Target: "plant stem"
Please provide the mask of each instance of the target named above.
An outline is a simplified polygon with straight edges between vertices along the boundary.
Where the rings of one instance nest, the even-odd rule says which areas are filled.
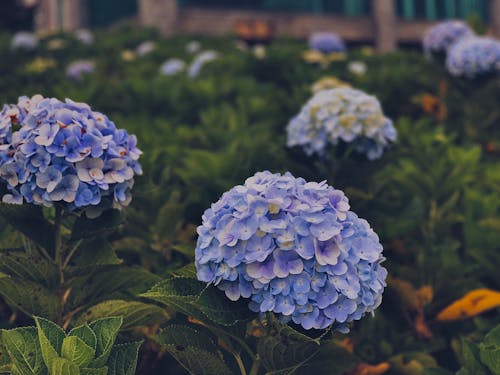
[[[235,358],[241,373],[241,375],[247,375],[247,373],[244,365],[242,361],[241,357],[239,353],[235,353],[233,354]]]
[[[57,206],[56,205],[56,209],[54,223],[55,230],[54,237],[54,252],[55,262],[58,269],[59,275],[59,286],[58,290],[59,300],[58,323],[61,324],[63,315],[64,307],[64,284],[65,282],[64,277],[62,237],[61,231],[63,214],[63,209]]]
[[[249,375],[257,375],[260,367],[260,360],[261,362],[259,355],[257,354],[254,361],[251,369]]]

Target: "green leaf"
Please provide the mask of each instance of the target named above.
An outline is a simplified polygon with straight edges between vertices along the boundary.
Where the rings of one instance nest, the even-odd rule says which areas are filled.
[[[103,238],[94,238],[92,239],[85,240],[80,244],[75,244],[78,248],[75,255],[70,263],[70,266],[67,273],[70,275],[85,275],[92,271],[94,271],[96,266],[113,265],[121,264],[122,260],[118,258],[114,250],[108,241]]]
[[[500,374],[500,325],[498,325],[490,331],[485,337],[483,341],[479,346],[480,356],[482,362],[491,370],[493,374]]]
[[[108,367],[103,367],[99,368],[81,368],[80,371],[80,375],[108,375]]]
[[[66,335],[64,331],[56,324],[46,319],[40,317],[34,316],[35,323],[36,323],[41,350],[45,364],[46,364],[47,368],[52,369],[54,360],[60,357],[61,350],[63,341]]]
[[[239,322],[249,320],[255,317],[255,313],[249,310],[247,301],[241,300],[235,302],[228,300],[223,292],[212,286],[210,286],[204,290],[196,301],[195,304],[210,320],[218,324],[226,326],[232,326]]]
[[[470,341],[464,339],[462,342],[462,348],[464,359],[464,368],[472,374],[479,375],[487,375],[488,373],[485,368],[481,363],[479,357],[479,348],[474,344]]]
[[[356,356],[332,341],[327,341],[329,342],[322,343],[320,348],[318,354],[314,356],[312,361],[305,363],[303,367],[299,369],[298,374],[313,374],[317,375],[324,374],[332,375],[337,374],[343,374],[353,369],[360,361]]]
[[[80,375],[80,371],[78,366],[75,364],[64,358],[61,358],[57,357],[52,360],[52,364],[50,368],[50,375]]]
[[[12,277],[28,280],[48,286],[54,285],[58,275],[55,264],[50,262],[39,254],[28,254],[22,249],[5,249],[0,251],[0,271]]]
[[[123,222],[123,218],[119,210],[112,209],[104,212],[98,217],[94,219],[89,219],[83,214],[75,221],[71,235],[71,240],[89,239],[103,234],[117,228]]]
[[[54,250],[54,226],[44,218],[43,213],[41,208],[37,206],[28,204],[22,205],[13,205],[4,203],[0,203],[0,213],[11,226],[50,252]]]
[[[44,363],[38,337],[37,331],[35,327],[25,327],[9,330],[2,330],[2,342],[12,362],[18,373],[25,375],[32,374],[41,374],[46,373],[46,367]]]
[[[163,329],[155,339],[159,343],[168,350],[171,355],[188,371],[192,374],[200,375],[219,374],[231,374],[231,371],[224,361],[215,344],[211,338],[206,334],[190,327],[178,325],[171,325]]]
[[[126,329],[137,326],[144,325],[151,325],[162,322],[170,318],[164,309],[156,305],[144,303],[136,301],[118,300],[108,300],[93,306],[81,313],[76,320],[77,324],[80,324],[86,321],[91,321],[102,318],[112,316],[123,316],[123,324],[122,329]]]
[[[107,318],[99,319],[89,324],[89,326],[94,332],[97,338],[96,357],[88,367],[101,367],[105,365],[123,321],[122,317],[109,317]]]
[[[29,315],[39,314],[52,319],[56,317],[59,303],[57,297],[49,290],[38,283],[36,283],[26,280],[9,277],[4,274],[0,274],[0,293],[10,305],[12,305]]]
[[[80,367],[84,367],[91,362],[94,357],[95,353],[95,349],[88,345],[81,339],[75,336],[69,336],[64,338],[61,350],[61,356],[66,359],[76,364]]]
[[[109,367],[108,375],[134,375],[136,370],[139,349],[142,344],[142,340],[138,342],[130,343],[119,345],[114,346],[109,356],[107,363],[108,369]]]
[[[181,277],[195,279],[197,278],[197,274],[196,269],[194,263],[190,263],[172,272],[172,276],[177,277]]]
[[[87,345],[95,350],[97,346],[97,338],[94,332],[89,326],[89,325],[85,323],[85,324],[82,325],[74,328],[68,333],[68,336],[74,336],[79,338],[84,341]]]
[[[318,340],[313,339],[298,332],[289,326],[272,319],[268,324],[267,334],[261,337],[257,345],[257,351],[262,360],[264,367],[270,372],[280,374],[292,373],[297,370],[311,359],[318,353],[320,348]]]

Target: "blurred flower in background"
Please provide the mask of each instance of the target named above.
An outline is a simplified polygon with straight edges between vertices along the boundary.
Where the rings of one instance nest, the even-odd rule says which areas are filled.
[[[196,53],[200,51],[202,47],[200,42],[195,40],[194,40],[187,43],[185,49],[188,53],[192,54]]]
[[[327,153],[327,147],[330,143],[333,147],[341,142],[352,143],[356,151],[365,155],[370,161],[381,157],[384,149],[398,137],[391,120],[384,116],[379,101],[375,97],[358,90],[350,88],[338,88],[318,92],[304,105],[299,114],[292,119],[287,127],[287,147],[301,146],[307,155],[317,154],[325,157]]]
[[[31,62],[26,65],[26,69],[29,73],[38,74],[44,73],[46,71],[57,66],[57,62],[53,59],[51,58],[47,58],[37,57]]]
[[[260,60],[265,58],[266,56],[266,49],[264,45],[258,44],[254,46],[252,50],[255,57]]]
[[[320,91],[337,88],[343,87],[347,87],[348,88],[352,86],[348,83],[343,81],[335,77],[331,76],[326,76],[328,77],[323,77],[318,80],[311,86],[311,90],[313,94],[315,94]]]
[[[54,38],[56,39],[51,39],[47,44],[47,49],[52,51],[57,50],[63,49],[66,45],[66,44],[65,40],[58,38]]]
[[[357,76],[364,76],[366,73],[368,68],[367,67],[366,63],[362,61],[352,61],[348,63],[347,68],[349,72]]]
[[[427,30],[422,41],[424,52],[428,55],[435,53],[445,53],[452,44],[456,42],[461,38],[473,35],[473,31],[469,28],[465,22],[458,20],[447,21],[441,22]]]
[[[156,43],[152,41],[146,41],[141,43],[137,46],[135,51],[138,56],[142,57],[150,53],[156,49]]]
[[[90,45],[94,43],[94,36],[92,32],[90,30],[86,29],[78,29],[80,30],[76,30],[74,34],[75,38],[85,45]]]
[[[201,71],[201,70],[205,64],[211,62],[216,59],[218,58],[218,53],[212,50],[208,50],[203,52],[202,52],[198,55],[195,58],[191,63],[188,68],[188,76],[191,78],[198,76]]]
[[[36,48],[38,44],[38,39],[36,35],[32,33],[23,31],[17,33],[12,37],[11,44],[11,48],[14,49],[32,50]]]
[[[170,76],[179,74],[182,71],[186,68],[186,64],[183,60],[176,58],[171,58],[166,61],[161,65],[160,69],[160,73],[163,75]]]
[[[489,74],[496,74],[500,73],[500,41],[491,38],[483,37],[470,37],[462,39],[456,43],[449,49],[446,61],[446,66],[450,74],[454,76],[472,78],[480,75]]]
[[[137,56],[135,52],[129,49],[128,49],[121,51],[121,57],[123,61],[129,62],[135,60]]]
[[[66,75],[73,80],[80,80],[86,75],[93,73],[95,69],[95,62],[92,60],[78,60],[73,62],[67,67],[66,71]]]
[[[332,32],[316,32],[311,35],[309,39],[309,48],[312,50],[318,51],[322,53],[327,54],[335,52],[345,52],[346,48],[344,42],[341,37],[337,34]]]

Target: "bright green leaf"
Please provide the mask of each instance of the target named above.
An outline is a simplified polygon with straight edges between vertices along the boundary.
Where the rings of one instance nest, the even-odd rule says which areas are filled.
[[[9,330],[2,330],[2,342],[6,349],[15,367],[20,374],[26,375],[33,374],[33,375],[46,373],[46,367],[44,363],[38,337],[37,331],[35,327],[25,327]]]
[[[80,367],[84,367],[91,362],[94,357],[95,353],[95,349],[86,344],[83,340],[75,336],[68,336],[64,338],[61,350],[61,356],[72,362],[76,364]]]
[[[123,321],[122,317],[110,317],[106,318],[100,319],[89,324],[89,326],[94,332],[97,338],[97,342],[95,360],[94,359],[88,367],[101,367],[105,365]]]
[[[80,371],[78,366],[75,364],[64,358],[61,358],[57,357],[52,360],[52,364],[50,368],[50,375],[80,375]]]
[[[34,316],[34,318],[36,323],[41,350],[45,364],[46,364],[47,368],[52,369],[54,360],[60,357],[63,340],[66,336],[64,331],[56,324],[46,319]]]

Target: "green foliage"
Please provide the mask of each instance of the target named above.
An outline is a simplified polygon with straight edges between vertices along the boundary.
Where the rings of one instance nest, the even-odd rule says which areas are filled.
[[[115,341],[122,322],[122,318],[112,317],[102,319],[74,328],[67,335],[58,325],[43,318],[35,317],[36,327],[26,327],[7,330],[2,330],[1,342],[8,357],[7,364],[12,374],[55,375],[134,375],[137,362],[138,352],[142,342],[115,345]]]

